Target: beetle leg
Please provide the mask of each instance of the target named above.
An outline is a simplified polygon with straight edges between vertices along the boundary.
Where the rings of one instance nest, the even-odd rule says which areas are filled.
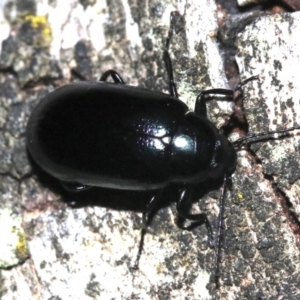
[[[169,47],[172,36],[175,29],[175,24],[176,16],[179,16],[179,13],[177,11],[173,11],[170,15],[170,26],[168,34],[166,41],[165,49],[163,53],[163,60],[165,64],[169,79],[169,91],[171,96],[178,98],[178,94],[176,86],[173,75],[173,71],[172,64],[169,53]]]
[[[217,288],[219,288],[220,267],[221,250],[221,246],[222,238],[221,240],[224,225],[223,223],[224,219],[225,199],[226,191],[227,187],[228,175],[224,175],[222,190],[219,201],[219,208],[218,225],[217,238],[215,246],[216,251],[215,268],[214,266],[215,271],[214,280]]]
[[[177,203],[177,211],[180,217],[185,218],[183,219],[195,221],[193,224],[187,227],[180,227],[184,229],[189,229],[193,228],[198,225],[205,223],[209,234],[209,242],[210,246],[213,246],[213,235],[211,226],[207,218],[206,214],[202,213],[198,214],[193,214],[187,213],[187,210],[190,206],[190,202],[193,192],[193,188],[186,188],[181,191],[181,195]],[[215,270],[214,281],[217,287],[219,286],[220,268],[219,269],[220,262],[221,246],[223,226],[223,221],[225,197],[226,193],[228,176],[226,174],[223,180],[222,191],[219,200],[219,207],[218,226],[217,237],[215,245],[216,256],[214,270]]]
[[[183,229],[190,229],[200,225],[205,224],[207,228],[208,231],[209,243],[211,246],[213,243],[213,238],[212,229],[206,214],[204,213],[195,214],[191,214],[187,212],[190,207],[191,199],[194,189],[189,187],[182,190],[181,193],[180,197],[176,204],[177,211],[179,216],[184,220],[188,220],[195,221],[191,225],[187,226],[183,226],[179,225],[178,226]]]
[[[147,227],[153,215],[153,214],[157,208],[157,205],[160,201],[163,190],[159,190],[151,199],[147,206],[145,211],[143,212],[142,221],[142,226],[141,235],[140,239],[138,252],[137,256],[133,269],[138,269],[139,262],[141,255],[143,249],[144,239],[146,232]]]
[[[93,186],[84,185],[76,182],[66,181],[60,181],[61,185],[67,190],[71,192],[77,192],[89,189]]]
[[[206,100],[205,96],[210,94],[221,95],[230,96],[230,101],[233,101],[233,96],[236,91],[241,90],[242,87],[250,81],[259,79],[258,76],[252,76],[239,83],[235,89],[231,90],[232,89],[227,89],[219,88],[206,90],[201,92],[197,97],[195,105],[195,113],[200,116],[203,117],[207,117]]]
[[[172,63],[167,49],[163,53],[163,59],[165,63],[167,72],[168,73],[169,81],[169,91],[171,96],[178,98],[178,94],[175,82],[173,76]]]
[[[112,70],[109,70],[102,74],[102,75],[100,79],[100,81],[106,81],[109,75],[110,77],[111,75],[111,77],[115,83],[120,84],[125,84],[125,83],[121,76],[116,71]]]
[[[211,94],[224,95],[230,96],[232,99],[234,91],[229,89],[223,89],[217,88],[219,89],[213,89],[202,91],[197,97],[195,105],[195,110],[194,110],[196,114],[202,117],[207,117],[206,100],[205,95]]]

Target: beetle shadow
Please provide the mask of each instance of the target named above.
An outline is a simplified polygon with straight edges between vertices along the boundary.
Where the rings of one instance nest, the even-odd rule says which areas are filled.
[[[88,189],[76,192],[72,192],[65,189],[62,185],[59,180],[46,173],[42,168],[33,161],[29,155],[34,174],[36,175],[41,185],[61,196],[62,201],[72,208],[80,208],[92,206],[98,206],[120,211],[127,211],[142,212],[146,211],[148,205],[151,199],[157,192],[152,190],[148,191],[143,191],[121,190],[98,187],[92,187]],[[186,212],[188,212],[193,204],[199,202],[201,205],[201,199],[209,192],[216,190],[218,191],[220,186],[222,185],[222,181],[209,181],[198,184],[194,187],[194,191],[193,195],[185,208]],[[164,189],[158,204],[149,216],[149,222],[159,210],[168,206],[177,201],[180,196],[180,186],[173,184],[171,184]],[[184,219],[178,216],[176,222],[179,227],[184,223]],[[193,222],[189,227],[185,227],[185,229],[192,229],[200,225],[196,222]]]
[[[148,204],[155,192],[151,191],[143,191],[121,190],[98,187],[92,187],[85,190],[74,192],[65,189],[57,178],[52,176],[46,172],[33,160],[28,152],[27,153],[32,169],[32,173],[36,176],[39,183],[44,187],[52,191],[61,197],[61,201],[65,203],[72,208],[81,208],[91,206],[98,206],[117,210],[142,212],[146,210]],[[162,206],[167,206],[171,203],[167,201],[161,201]]]

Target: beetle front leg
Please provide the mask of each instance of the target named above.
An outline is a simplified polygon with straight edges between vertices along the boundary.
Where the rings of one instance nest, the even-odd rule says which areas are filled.
[[[207,113],[206,104],[207,98],[206,100],[205,96],[211,94],[219,95],[230,96],[231,100],[229,101],[233,101],[233,96],[236,91],[241,90],[242,87],[250,81],[254,80],[258,80],[260,78],[257,76],[251,76],[238,84],[236,88],[232,90],[231,89],[227,89],[219,88],[206,90],[201,92],[197,97],[195,105],[195,110],[194,110],[196,114],[202,117],[207,117]]]
[[[190,208],[190,204],[193,191],[193,187],[189,187],[182,190],[181,193],[180,198],[177,203],[177,209],[179,216],[186,220],[190,220],[195,221],[193,224],[187,227],[180,227],[184,229],[189,229],[193,228],[198,225],[205,224],[207,228],[208,232],[209,240],[209,245],[214,247],[216,251],[216,257],[214,269],[215,271],[214,277],[214,281],[217,287],[219,287],[220,267],[219,268],[220,263],[221,243],[221,236],[223,228],[223,219],[225,202],[225,198],[228,179],[228,175],[225,175],[223,181],[222,190],[219,201],[219,207],[220,209],[218,219],[218,223],[217,240],[214,246],[213,239],[213,235],[211,226],[207,218],[206,214],[202,213],[198,214],[193,214],[187,213],[188,209]]]
[[[204,97],[209,94],[223,95],[227,95],[228,96],[233,97],[233,95],[234,91],[229,89],[209,89],[211,90],[206,90],[201,92],[197,97],[195,105],[195,110],[194,110],[196,114],[202,117],[207,117],[206,100],[208,100]]]
[[[213,242],[213,235],[211,226],[206,214],[205,213],[193,214],[188,213],[191,203],[191,198],[194,191],[194,187],[189,187],[182,190],[181,193],[180,197],[176,204],[177,211],[179,216],[185,220],[189,220],[194,221],[191,225],[187,226],[183,226],[177,225],[181,228],[184,229],[188,229],[188,230],[197,226],[204,224],[206,225],[208,231],[209,241],[210,246],[212,246]]]
[[[111,76],[111,77],[115,83],[120,84],[125,84],[125,83],[121,76],[120,75],[120,74],[113,70],[109,70],[107,71],[101,76],[100,81],[106,81],[109,76]]]

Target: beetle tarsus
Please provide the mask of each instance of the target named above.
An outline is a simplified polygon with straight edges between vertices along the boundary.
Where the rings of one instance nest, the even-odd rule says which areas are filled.
[[[253,76],[252,76],[248,78],[247,78],[239,83],[233,91],[234,92],[238,91],[236,90],[241,90],[241,86],[242,87],[248,83],[249,82],[255,80],[259,80],[259,75],[255,75]]]

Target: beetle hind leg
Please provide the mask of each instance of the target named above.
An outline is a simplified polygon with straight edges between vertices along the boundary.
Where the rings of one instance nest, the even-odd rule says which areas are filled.
[[[144,243],[144,239],[146,232],[148,226],[151,219],[157,208],[157,205],[160,201],[163,190],[159,190],[151,199],[148,204],[145,211],[143,212],[142,221],[142,227],[139,245],[138,252],[135,263],[132,269],[137,270],[139,265],[139,261],[142,253]]]
[[[125,84],[125,83],[121,76],[120,75],[120,74],[113,70],[109,70],[102,74],[101,78],[100,76],[100,81],[107,81],[107,79],[110,75],[111,77],[115,83],[120,84]]]

